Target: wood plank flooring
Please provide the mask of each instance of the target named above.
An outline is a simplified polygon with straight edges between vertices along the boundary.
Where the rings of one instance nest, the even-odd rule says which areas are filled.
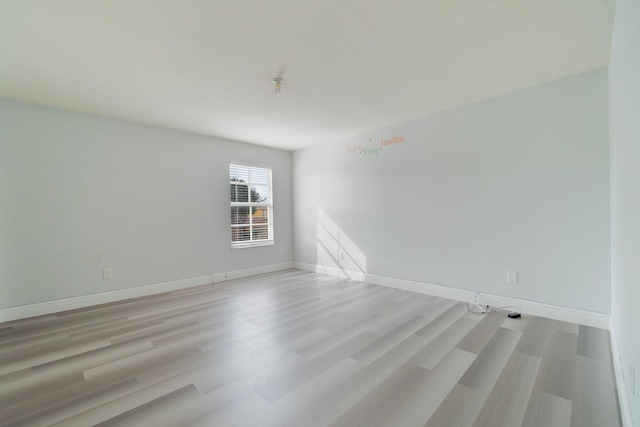
[[[62,313],[0,324],[0,425],[57,426],[428,426],[548,427],[553,426],[621,426],[608,331],[526,315],[519,319],[509,319],[496,312],[480,315],[470,313],[464,303],[358,282],[348,281],[296,270],[280,272]]]

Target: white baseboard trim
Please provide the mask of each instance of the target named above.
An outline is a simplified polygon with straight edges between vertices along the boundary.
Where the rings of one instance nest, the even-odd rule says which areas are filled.
[[[209,284],[222,282],[228,280],[246,277],[293,268],[293,262],[287,262],[220,273],[213,273],[208,275],[165,282],[106,292],[25,305],[0,309],[0,322],[10,321],[49,314],[134,298]]]
[[[629,404],[625,379],[622,360],[618,345],[617,335],[615,327],[615,323],[612,316],[610,323],[610,336],[613,362],[617,389],[623,425],[625,427],[632,427],[633,425]]]
[[[401,279],[390,278],[357,271],[349,271],[342,269],[298,262],[294,262],[294,267],[303,270],[344,278],[416,292],[464,302],[474,302],[475,291]],[[611,316],[607,314],[556,306],[543,303],[487,294],[479,293],[481,303],[496,307],[517,306],[523,313],[532,315],[609,330]]]
[[[272,264],[264,266],[255,267],[239,270],[232,271],[221,274],[226,274],[225,278],[221,280],[214,280],[214,283],[225,280],[237,279],[247,277],[268,273],[289,269],[294,268],[294,262],[286,262],[284,263]]]

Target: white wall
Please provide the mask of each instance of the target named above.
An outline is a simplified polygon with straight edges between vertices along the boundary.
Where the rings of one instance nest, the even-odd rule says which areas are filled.
[[[611,174],[612,298],[612,315],[625,383],[622,387],[626,387],[630,411],[636,425],[640,422],[640,390],[633,394],[631,388],[631,363],[635,364],[636,370],[640,370],[640,310],[638,304],[640,300],[640,77],[640,2],[631,0],[617,0],[609,68],[610,94],[610,140]]]
[[[135,287],[211,274],[292,261],[291,153],[283,151],[138,125],[0,99],[0,308],[30,304]],[[273,168],[275,211],[275,246],[230,250],[228,165],[230,161],[264,165]],[[113,280],[102,280],[103,268],[113,268]]]
[[[610,251],[607,71],[603,69],[382,129],[334,143],[295,152],[293,156],[295,261],[341,269],[354,278],[361,272],[387,277],[431,283],[602,313],[610,312]],[[519,272],[519,285],[507,284],[507,271]],[[382,139],[389,140],[395,135],[397,140],[376,153]]]

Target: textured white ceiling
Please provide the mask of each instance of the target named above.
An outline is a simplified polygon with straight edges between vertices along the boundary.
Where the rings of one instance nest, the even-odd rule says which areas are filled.
[[[607,66],[614,11],[614,0],[262,0],[0,0],[0,97],[7,98],[157,126],[293,150],[333,140],[594,69]],[[272,80],[276,75],[285,78],[281,96],[275,96]]]

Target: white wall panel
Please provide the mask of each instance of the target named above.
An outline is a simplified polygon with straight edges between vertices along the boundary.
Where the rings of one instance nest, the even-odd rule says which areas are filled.
[[[0,99],[1,212],[0,217],[0,307],[9,307],[124,289],[292,261],[291,156],[290,152],[133,124]],[[262,165],[273,169],[276,233],[274,246],[231,250],[230,244],[228,165],[230,161]],[[113,268],[113,279],[103,280],[103,268]]]
[[[622,409],[627,421],[626,425],[631,425],[631,416],[635,425],[640,425],[640,378],[636,372],[640,372],[640,311],[637,306],[640,299],[640,78],[640,50],[638,42],[640,38],[640,2],[628,0],[617,0],[615,22],[612,40],[609,74],[610,90],[610,139],[611,169],[612,307],[613,321],[619,360],[618,373],[625,383],[619,382]]]
[[[341,141],[295,152],[293,160],[295,261],[349,270],[356,257],[362,273],[454,287],[602,313],[610,313],[610,264],[607,70],[603,69],[359,135]],[[519,284],[507,284],[507,271],[518,272]]]

